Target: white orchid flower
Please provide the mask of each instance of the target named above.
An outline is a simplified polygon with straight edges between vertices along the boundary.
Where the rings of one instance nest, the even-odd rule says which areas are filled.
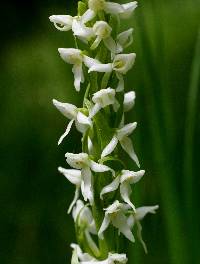
[[[100,253],[98,248],[91,235],[92,234],[96,235],[97,233],[94,218],[93,218],[91,210],[86,206],[84,204],[81,200],[77,200],[76,204],[73,209],[72,215],[74,219],[74,220],[80,228],[84,229],[84,233],[91,250],[97,255],[101,254]]]
[[[112,264],[118,263],[121,264],[126,264],[128,260],[126,256],[126,254],[110,253],[108,254],[108,258],[104,260],[96,260],[82,261],[79,263],[84,264]]]
[[[118,102],[115,97],[116,93],[116,91],[115,90],[111,88],[106,88],[108,89],[102,89],[94,94],[92,98],[92,100],[94,103],[95,104],[91,110],[89,116],[91,118],[98,113],[101,109],[106,107],[110,105],[116,106],[117,104],[118,106]]]
[[[72,30],[73,34],[83,40],[87,42],[90,38],[94,36],[92,28],[86,27],[85,25],[88,21],[86,14],[86,15],[81,16],[77,16],[73,17],[69,15],[53,15],[49,17],[50,20],[58,30],[63,31],[67,31]]]
[[[107,22],[103,21],[98,21],[94,24],[93,29],[93,31],[96,36],[96,38],[91,47],[92,50],[97,48],[99,45],[101,41],[103,41],[105,46],[113,53],[116,53],[116,44],[112,37],[111,36],[112,29]]]
[[[117,42],[117,53],[121,53],[123,50],[131,45],[133,41],[133,28],[131,28],[127,30],[118,34],[116,42]]]
[[[76,154],[70,153],[66,153],[65,155],[67,163],[73,168],[81,170],[81,175],[82,179],[81,186],[81,190],[85,201],[89,200],[92,204],[93,200],[93,196],[92,181],[92,172],[90,171],[97,172],[104,172],[111,171],[114,176],[115,172],[109,167],[105,165],[97,163],[90,159],[87,153],[82,153]]]
[[[127,112],[131,110],[135,104],[135,101],[136,95],[134,91],[129,91],[131,92],[127,92],[124,96],[124,103],[123,101],[124,112]]]
[[[147,248],[145,242],[143,241],[142,234],[142,227],[140,223],[140,222],[147,214],[152,213],[150,214],[155,214],[157,209],[160,207],[157,205],[153,206],[145,206],[137,208],[136,209],[128,218],[128,224],[131,230],[136,223],[138,230],[137,235],[138,233],[138,238],[141,243],[143,246],[145,252],[147,253]]]
[[[65,132],[64,133],[60,138],[58,142],[58,146],[62,142],[64,138],[68,135],[74,122],[76,127],[79,132],[84,133],[91,125],[92,127],[92,122],[89,117],[88,117],[81,112],[77,107],[72,104],[67,103],[63,103],[53,99],[53,103],[58,110],[66,117],[71,120],[68,125]]]
[[[62,59],[66,62],[73,65],[72,71],[74,74],[74,84],[76,91],[80,91],[80,84],[84,82],[84,77],[82,68],[83,58],[82,51],[78,49],[70,48],[59,48],[58,50]]]
[[[79,197],[80,190],[82,178],[81,180],[81,171],[79,170],[71,169],[67,169],[60,167],[59,166],[58,171],[61,173],[73,184],[77,187],[76,188],[74,198],[68,210],[68,213],[70,213],[77,200]]]
[[[88,3],[88,8],[89,6],[87,17],[88,15],[88,19],[93,19],[99,11],[104,11],[104,12],[109,14],[118,15],[122,18],[125,19],[130,17],[132,13],[136,8],[137,6],[137,2],[135,1],[125,4],[120,4],[112,2],[108,2],[104,0],[89,0]]]
[[[120,203],[117,199],[114,203],[107,208],[105,210],[105,216],[101,226],[99,230],[98,235],[100,239],[103,239],[103,233],[108,227],[110,223],[119,230],[119,233],[121,233],[128,239],[133,242],[135,241],[134,237],[128,224],[127,218],[126,214],[130,208],[130,206],[126,204]]]
[[[102,199],[104,194],[117,190],[120,184],[120,193],[123,200],[125,202],[135,211],[136,210],[134,205],[133,204],[130,200],[130,196],[132,192],[131,185],[137,183],[143,176],[145,172],[144,170],[137,171],[137,172],[126,170],[122,170],[120,175],[114,179],[111,183],[103,188],[100,194],[101,199]]]
[[[140,166],[139,161],[136,154],[135,153],[131,139],[128,136],[136,129],[137,123],[136,122],[128,124],[121,128],[116,130],[116,132],[110,142],[104,149],[101,155],[101,158],[105,157],[112,153],[116,147],[119,142],[121,146],[124,150],[136,163],[139,168]]]
[[[129,54],[117,54],[114,58],[113,62],[111,63],[103,64],[100,62],[99,61],[95,62],[95,61],[89,65],[89,72],[94,72],[92,71],[99,72],[110,72],[115,71],[116,75],[119,80],[118,88],[115,90],[119,92],[124,90],[124,84],[123,75],[127,73],[132,67],[133,66],[135,61],[136,55],[135,53],[131,53]]]

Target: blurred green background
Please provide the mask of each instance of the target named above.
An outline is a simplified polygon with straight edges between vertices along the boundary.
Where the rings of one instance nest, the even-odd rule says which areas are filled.
[[[64,152],[80,152],[80,135],[74,130],[61,147],[57,148],[57,140],[64,130],[68,121],[55,110],[51,102],[52,98],[77,104],[81,103],[81,96],[74,91],[71,67],[59,59],[57,47],[73,47],[71,33],[57,32],[47,18],[53,14],[76,14],[76,1],[63,0],[59,1],[52,0],[20,2],[12,0],[1,4],[1,14],[0,91],[1,97],[0,112],[1,116],[0,143],[0,199],[1,203],[0,224],[0,263],[9,264],[70,263],[71,252],[70,243],[75,241],[73,222],[66,212],[73,195],[74,188],[56,171],[59,165],[65,166]],[[145,263],[180,264],[200,264],[200,227],[199,198],[200,130],[199,99],[200,71],[200,37],[198,33],[200,25],[200,0],[141,0],[134,16],[123,25],[135,27],[133,48],[137,55],[136,65],[127,78],[126,85],[127,89],[134,89],[137,94],[136,106],[129,116],[130,120],[138,121],[138,128],[133,136],[134,144],[142,165],[146,172],[146,177],[135,188],[134,196],[138,205],[160,204],[160,208],[156,216],[148,216],[143,222],[143,235],[150,253],[146,256],[139,242],[127,245],[130,251],[130,263],[141,264]]]

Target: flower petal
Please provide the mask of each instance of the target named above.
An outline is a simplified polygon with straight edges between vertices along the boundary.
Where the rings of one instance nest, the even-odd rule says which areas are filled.
[[[49,17],[50,21],[54,23],[54,25],[58,30],[63,31],[67,31],[71,30],[72,27],[73,17],[69,15],[53,15]]]
[[[125,202],[134,210],[132,211],[135,211],[135,207],[131,201],[130,202],[130,198],[129,198],[132,192],[130,185],[128,182],[125,182],[121,184],[120,187],[120,193],[123,200]]]
[[[72,67],[72,71],[74,74],[74,85],[77,92],[81,91],[80,90],[80,84],[82,80],[82,64],[74,64],[73,69]]]
[[[82,39],[90,40],[94,35],[93,30],[92,32],[92,28],[86,27],[82,22],[80,19],[74,19],[72,25],[72,30],[75,36],[78,36],[84,38]]]
[[[64,133],[60,138],[58,142],[58,145],[60,145],[64,139],[69,133],[73,124],[74,120],[71,120],[68,124],[68,125]]]
[[[82,15],[81,19],[82,23],[86,24],[88,22],[92,20],[96,15],[94,11],[90,9],[89,9]]]
[[[84,189],[82,191],[84,192],[82,193],[85,201],[90,200],[91,200],[93,196],[92,191],[92,185],[91,181],[92,179],[92,175],[91,171],[89,167],[85,166],[82,170],[82,176],[84,184]]]
[[[97,36],[95,40],[91,46],[90,48],[91,50],[95,50],[99,45],[102,40],[103,39],[99,36]]]
[[[124,95],[124,103],[123,101],[124,111],[126,112],[130,111],[133,107],[135,103],[135,101],[136,95],[134,91],[131,91],[127,93]]]
[[[72,209],[76,203],[79,197],[80,189],[80,188],[78,185],[75,190],[75,193],[72,203],[71,203],[67,213],[70,214],[70,213]]]
[[[97,63],[95,64],[94,64],[90,67],[88,72],[90,73],[91,72],[112,72],[112,63],[105,64]]]
[[[60,167],[59,166],[58,171],[61,173],[73,184],[79,186],[81,185],[81,172],[80,170],[72,169],[67,169]]]
[[[101,107],[97,102],[92,108],[89,115],[91,119],[93,117],[100,111]]]
[[[129,18],[132,14],[135,9],[136,9],[138,5],[137,1],[135,1],[125,4],[122,5],[122,6],[124,10],[120,15],[120,18],[125,19]]]
[[[124,139],[123,138],[128,136],[133,133],[133,132],[136,128],[137,126],[137,122],[132,122],[134,123],[130,123],[124,126],[124,127],[117,130],[117,136],[118,140]]]
[[[124,91],[124,79],[122,75],[118,73],[116,75],[119,80],[118,85],[116,89],[116,92],[120,92]]]
[[[138,167],[140,167],[140,164],[137,156],[134,150],[132,142],[130,138],[126,137],[124,137],[120,142],[121,145],[125,152],[127,152],[128,155],[134,160]]]
[[[143,219],[148,213],[154,214],[156,213],[155,209],[156,210],[160,207],[157,205],[153,206],[148,206],[140,207],[136,209],[136,219],[139,221]]]
[[[89,117],[85,115],[81,112],[78,112],[77,116],[77,120],[80,124],[89,125],[87,126],[92,126],[92,123]]]
[[[85,55],[83,57],[83,61],[86,67],[90,68],[91,67],[95,64],[101,64],[101,62],[96,59],[94,59]]]
[[[131,45],[133,41],[133,28],[131,28],[127,30],[119,34],[118,33],[117,39],[117,43],[124,49]]]
[[[123,12],[124,10],[124,8],[120,4],[112,2],[107,2],[105,3],[105,7],[104,9],[106,13],[113,14],[119,14]]]
[[[104,149],[102,152],[101,157],[102,158],[107,156],[113,152],[116,147],[118,143],[118,140],[116,136],[114,135],[110,142],[109,143]]]
[[[66,117],[71,120],[71,119],[75,119],[77,115],[77,107],[73,105],[68,103],[64,103],[60,102],[55,99],[53,99],[53,103],[56,108]]]
[[[81,64],[83,59],[82,52],[81,50],[73,48],[59,48],[58,51],[62,59],[66,62],[70,64]]]
[[[116,44],[112,37],[107,37],[109,38],[106,38],[103,40],[105,45],[108,49],[109,50],[114,54],[116,53],[116,48],[117,50],[116,45]]]
[[[108,227],[110,223],[110,219],[108,215],[106,213],[100,228],[98,232],[98,237],[101,239],[103,239],[103,233]]]
[[[118,213],[116,217],[112,218],[112,223],[115,227],[119,229],[119,233],[120,232],[128,239],[132,242],[136,242],[135,241],[134,237],[131,231],[129,226],[128,225],[126,216],[122,213]]]
[[[114,177],[115,173],[114,170],[107,166],[102,164],[97,163],[91,160],[90,165],[92,171],[101,173],[102,172],[111,171]]]
[[[115,191],[119,186],[120,181],[119,177],[116,177],[111,183],[103,188],[100,194],[100,198],[103,199],[103,195],[107,193]]]

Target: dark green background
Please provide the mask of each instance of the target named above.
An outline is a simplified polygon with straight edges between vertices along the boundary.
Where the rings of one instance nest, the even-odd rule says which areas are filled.
[[[65,166],[64,152],[80,152],[80,135],[74,129],[63,145],[58,148],[56,144],[68,121],[55,110],[51,102],[52,98],[77,104],[81,103],[81,96],[74,91],[71,66],[64,64],[58,55],[57,47],[73,47],[71,33],[62,33],[55,30],[48,20],[48,15],[69,13],[75,15],[76,1],[42,1],[29,1],[25,3],[17,1],[8,1],[1,4],[0,99],[0,118],[1,122],[0,137],[0,199],[1,203],[0,220],[0,264],[53,264],[70,263],[71,252],[70,243],[75,241],[73,222],[66,212],[73,195],[74,187],[67,182],[65,178],[57,173],[57,166]],[[129,263],[142,264],[146,263],[179,264],[200,264],[199,199],[200,137],[199,94],[200,52],[200,38],[198,34],[200,23],[200,0],[141,0],[136,13],[124,26],[131,26],[135,28],[133,49],[137,54],[136,66],[128,75],[126,82],[127,91],[133,89],[137,92],[136,108],[128,115],[130,120],[138,121],[138,127],[133,136],[134,144],[142,165],[146,172],[146,177],[136,186],[133,195],[138,205],[160,204],[160,208],[156,216],[148,216],[143,222],[143,234],[150,252],[146,257],[138,241],[135,245],[129,244],[130,256]]]

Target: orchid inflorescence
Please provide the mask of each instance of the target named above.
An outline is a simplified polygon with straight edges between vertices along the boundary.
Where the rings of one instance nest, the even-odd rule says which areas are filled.
[[[72,71],[74,75],[74,86],[76,90],[85,89],[85,94],[82,107],[78,107],[72,104],[60,102],[54,99],[53,104],[69,121],[66,130],[57,143],[60,144],[69,133],[73,124],[82,135],[82,153],[65,153],[66,161],[72,168],[68,169],[60,167],[57,169],[76,187],[75,195],[67,213],[72,212],[78,244],[72,244],[73,251],[71,264],[82,264],[99,263],[104,264],[127,263],[128,259],[124,251],[124,237],[134,243],[135,239],[132,230],[136,225],[138,237],[146,252],[146,247],[141,235],[141,226],[140,221],[149,213],[154,213],[158,206],[147,206],[136,208],[131,198],[131,185],[135,184],[143,177],[145,170],[130,171],[127,167],[127,159],[132,159],[137,167],[141,167],[130,137],[137,126],[136,122],[125,124],[126,118],[125,114],[133,108],[136,96],[134,91],[125,92],[124,81],[124,76],[134,65],[136,53],[125,54],[125,49],[131,45],[133,40],[133,28],[119,33],[121,19],[129,18],[137,6],[136,1],[124,4],[115,3],[104,0],[83,0],[78,3],[78,15],[73,17],[69,15],[56,15],[50,16],[50,20],[59,31],[72,31],[75,39],[76,48],[58,48],[59,54],[64,61],[72,65]]]

